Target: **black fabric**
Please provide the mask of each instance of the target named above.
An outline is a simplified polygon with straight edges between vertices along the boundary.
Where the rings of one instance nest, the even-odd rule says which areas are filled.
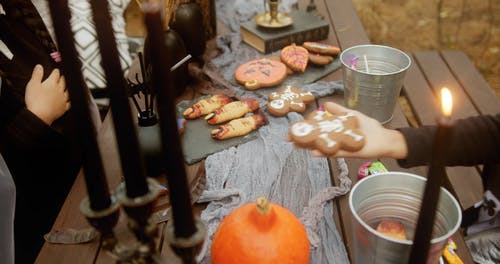
[[[6,1],[2,0],[2,4],[8,15],[15,19],[23,21],[24,25],[27,25],[28,27],[37,37],[39,41],[46,49],[49,54],[53,52],[57,51],[55,44],[50,35],[41,17],[36,8],[31,1],[21,0],[10,0]]]
[[[489,115],[472,117],[458,120],[454,123],[454,128],[453,135],[451,140],[449,153],[445,158],[445,162],[447,166],[465,166],[484,165],[482,174],[483,186],[485,190],[491,190],[498,197],[500,197],[500,177],[499,173],[500,153],[500,114],[493,116]],[[431,158],[433,140],[436,129],[433,125],[417,128],[401,128],[399,129],[404,135],[408,148],[408,158],[397,161],[401,167],[411,167],[415,166],[428,165]]]
[[[44,79],[57,66],[42,43],[32,30],[9,15],[0,15],[0,38],[8,47],[15,56],[11,60],[0,54],[0,72],[2,79],[2,87],[0,97],[0,150],[13,176],[17,191],[16,199],[15,234],[16,263],[33,263],[43,243],[43,234],[49,231],[72,184],[81,165],[81,156],[77,142],[77,132],[73,123],[71,110],[55,122],[50,127],[25,108],[24,97],[25,87],[31,76],[32,70],[36,64],[41,64],[44,68]]]
[[[449,166],[470,166],[482,164],[494,164],[500,162],[500,113],[495,116],[485,115],[458,120],[454,123],[453,134],[450,145],[450,150],[448,155],[445,159],[445,163]],[[432,149],[432,143],[436,129],[432,125],[418,128],[403,128],[399,129],[405,137],[408,148],[408,157],[404,160],[398,160],[400,165],[405,167],[425,165],[430,161]]]

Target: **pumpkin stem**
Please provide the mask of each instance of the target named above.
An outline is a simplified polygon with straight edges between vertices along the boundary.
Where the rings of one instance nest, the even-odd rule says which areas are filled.
[[[256,203],[256,207],[259,214],[264,215],[268,215],[271,209],[271,205],[269,201],[263,196],[261,196],[257,198]]]

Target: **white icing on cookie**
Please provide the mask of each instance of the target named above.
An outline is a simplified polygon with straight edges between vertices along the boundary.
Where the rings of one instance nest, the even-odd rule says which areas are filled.
[[[294,105],[298,105],[299,107],[303,107],[304,105],[305,104],[300,102],[298,103],[293,101],[289,104]]]
[[[327,132],[325,133],[332,132],[332,131],[338,133],[345,129],[344,128],[342,121],[338,120],[340,119],[335,119],[333,120],[327,120],[319,122],[318,121],[319,128],[321,132]]]
[[[271,100],[270,105],[271,107],[277,109],[282,109],[284,106],[284,101],[280,99],[277,99],[272,101]]]
[[[349,112],[344,115],[336,117],[342,121],[346,121],[349,117],[354,117],[354,114],[351,112]]]
[[[323,117],[326,115],[326,112],[322,111],[316,111],[316,113],[313,118],[315,120],[320,121],[324,119]]]
[[[291,132],[296,136],[301,137],[309,135],[314,129],[314,125],[313,127],[311,124],[304,122],[298,122],[300,123],[295,123],[291,128]]]
[[[363,136],[357,134],[353,132],[353,131],[349,129],[350,130],[347,130],[343,133],[346,135],[353,137],[355,141],[361,141],[363,138]]]
[[[329,137],[327,133],[323,133],[318,136],[325,141],[327,145],[328,149],[329,148],[333,147],[338,143],[330,138]]]

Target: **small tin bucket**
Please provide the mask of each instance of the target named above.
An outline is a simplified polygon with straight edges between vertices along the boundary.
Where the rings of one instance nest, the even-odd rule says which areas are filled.
[[[353,187],[349,196],[349,206],[353,216],[354,256],[355,263],[367,264],[372,263],[408,263],[413,238],[417,223],[424,189],[426,181],[424,177],[402,172],[385,172],[365,177]],[[445,189],[441,187],[440,194],[427,263],[437,263],[447,240],[458,230],[462,218],[460,206],[454,197]],[[408,240],[396,239],[376,231],[376,227],[381,221],[386,219],[399,221],[404,226]]]
[[[344,92],[345,105],[350,108],[357,110],[377,120],[383,124],[389,122],[392,118],[394,109],[400,93],[401,88],[403,84],[405,74],[411,64],[411,59],[407,54],[397,49],[391,47],[379,45],[359,45],[346,49],[341,53],[340,58],[343,70]]]

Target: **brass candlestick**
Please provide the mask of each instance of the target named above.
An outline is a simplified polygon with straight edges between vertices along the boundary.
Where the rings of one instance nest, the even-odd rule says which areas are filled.
[[[271,28],[280,28],[288,26],[293,23],[293,19],[287,14],[278,11],[279,0],[265,0],[264,2],[265,12],[256,16],[255,19],[256,24],[262,27]],[[267,6],[269,6],[269,11],[267,11]]]

